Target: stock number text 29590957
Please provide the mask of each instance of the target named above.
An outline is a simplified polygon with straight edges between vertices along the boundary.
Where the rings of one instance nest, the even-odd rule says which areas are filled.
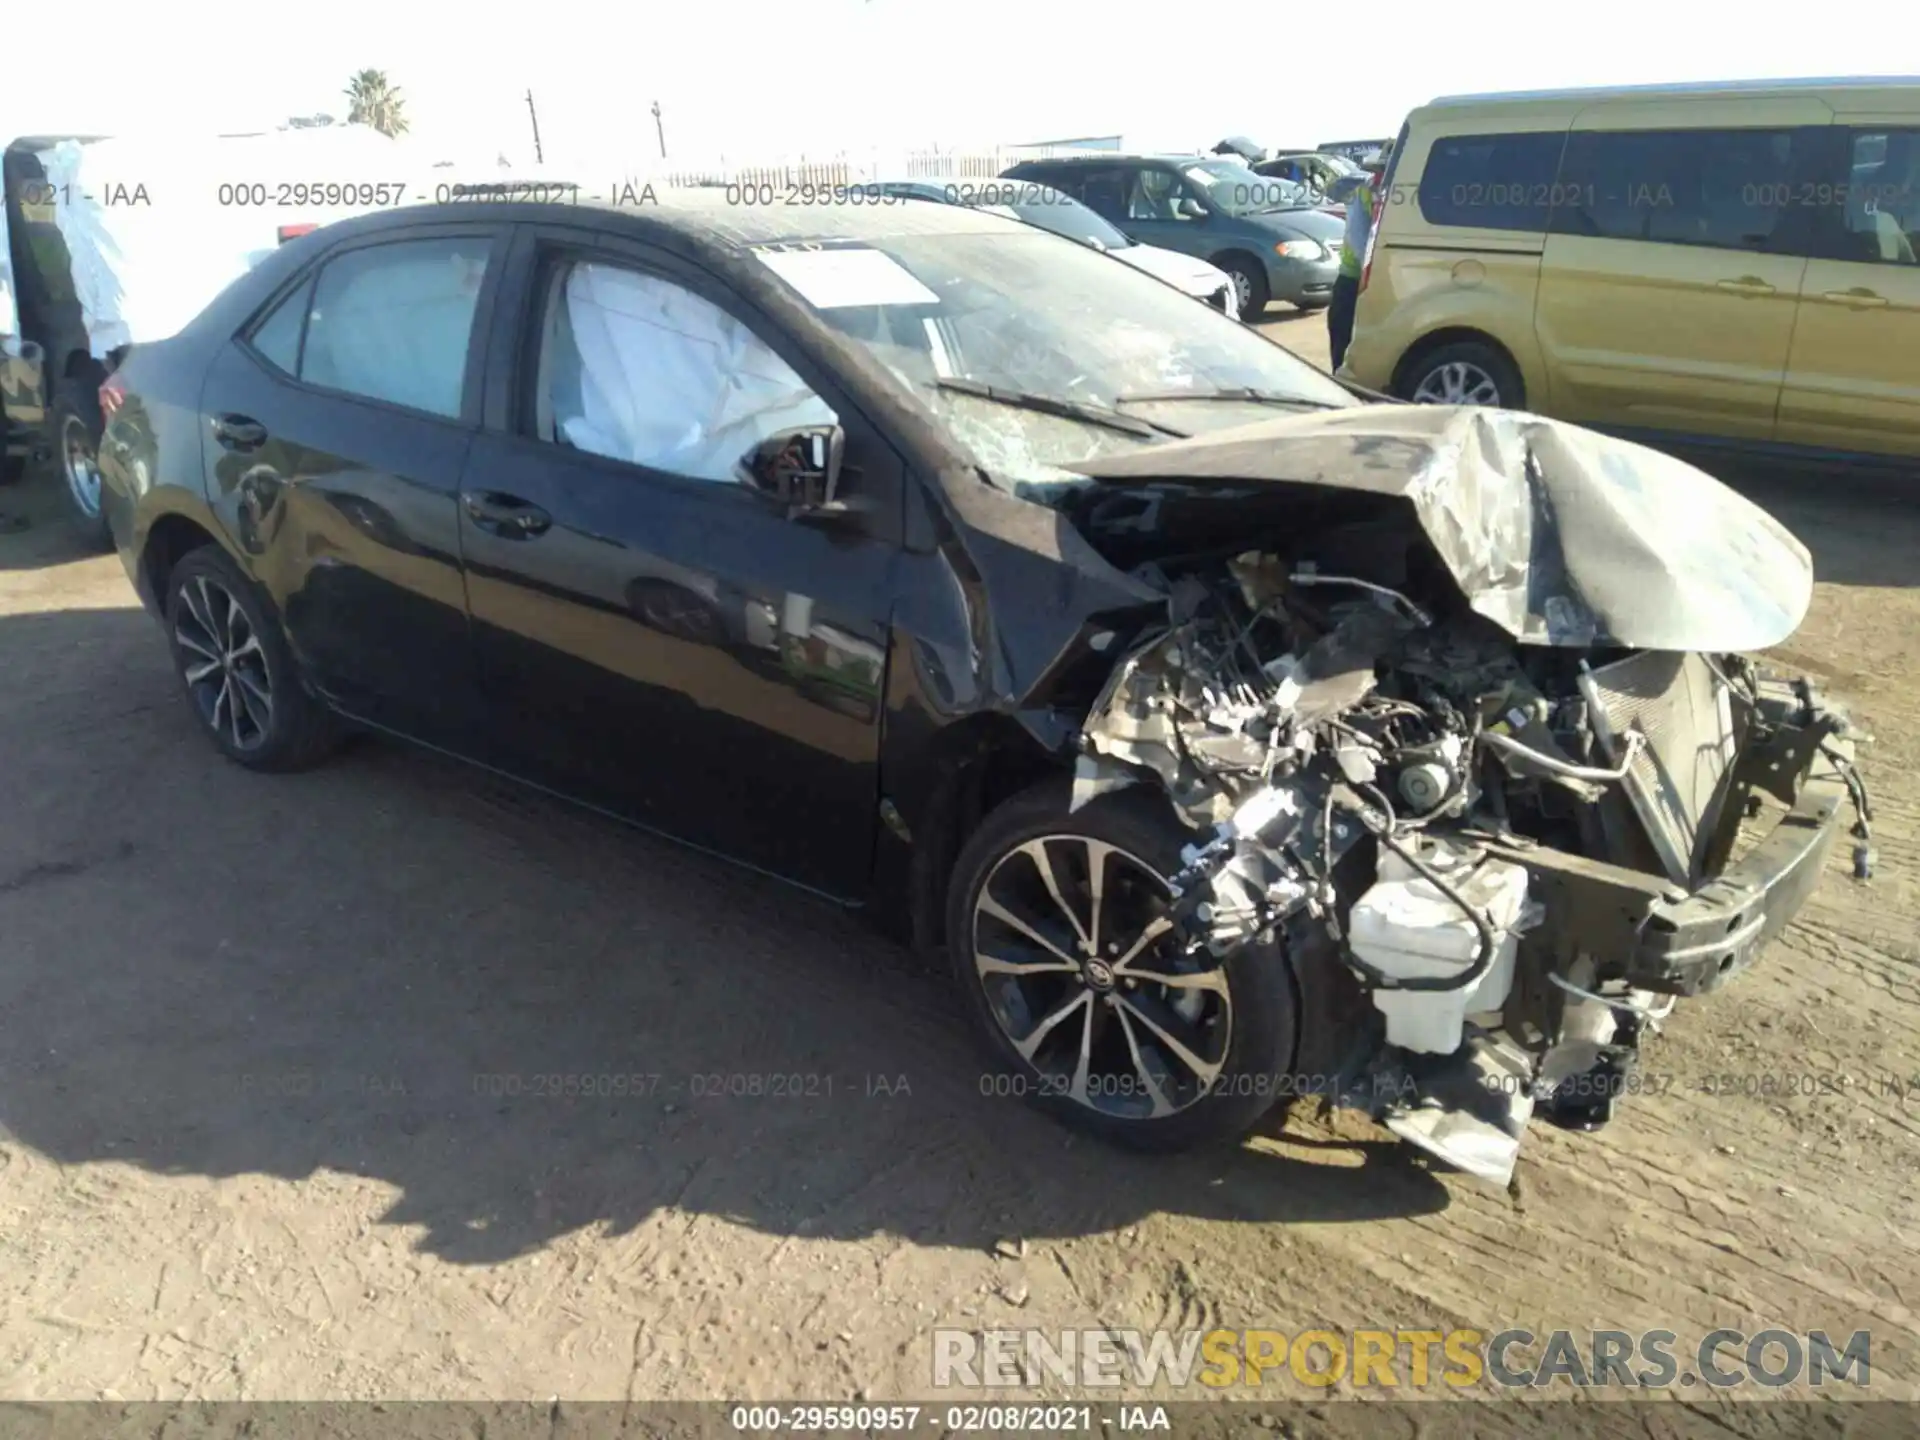
[[[224,207],[374,206],[508,200],[555,204],[579,203],[578,185],[533,181],[478,185],[392,181],[341,180],[337,181],[242,181],[221,183],[216,189],[215,202]]]

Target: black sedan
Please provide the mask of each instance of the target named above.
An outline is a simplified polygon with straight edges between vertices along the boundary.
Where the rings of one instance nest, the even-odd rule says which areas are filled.
[[[213,744],[258,771],[311,765],[350,727],[381,730],[496,768],[850,905],[870,905],[950,963],[996,1065],[982,1091],[1028,1097],[1107,1136],[1158,1149],[1234,1135],[1306,1084],[1342,1098],[1363,1074],[1417,1144],[1494,1171],[1526,1118],[1480,1112],[1523,1091],[1465,1083],[1493,1043],[1572,1086],[1563,1040],[1593,1062],[1588,998],[1705,987],[1742,964],[1806,892],[1847,789],[1806,777],[1811,754],[1841,754],[1840,724],[1797,691],[1783,701],[1728,651],[1776,643],[1800,621],[1811,589],[1804,549],[1759,512],[1687,466],[1531,416],[1366,403],[1254,332],[1094,250],[982,211],[850,195],[846,204],[730,204],[718,193],[633,205],[472,203],[387,212],[330,226],[274,252],[172,340],[137,348],[105,387],[104,509],[129,576],[163,625],[185,696]],[[1737,764],[1806,818],[1751,876],[1723,845]],[[1686,784],[1657,812],[1617,788],[1654,745]],[[1611,705],[1653,705],[1684,701],[1649,743]],[[1690,525],[1661,527],[1636,510],[1651,495]]]

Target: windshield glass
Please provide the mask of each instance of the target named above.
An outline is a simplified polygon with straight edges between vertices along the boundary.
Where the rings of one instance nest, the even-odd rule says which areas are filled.
[[[1359,403],[1344,388],[1248,327],[1160,281],[1084,246],[1031,230],[901,235],[858,244],[828,240],[761,249],[760,256],[829,324],[863,346],[944,423],[996,482],[1010,486],[1070,479],[1063,469],[1099,454],[1123,453],[1165,440],[1150,423],[1191,433],[1246,423],[1276,413],[1270,404],[1156,398],[1242,389],[1311,406],[1345,407]],[[1120,427],[1070,415],[1042,413],[944,384],[964,381],[1011,395],[1042,396],[1124,416]]]
[[[1312,203],[1307,187],[1284,178],[1261,176],[1246,165],[1223,160],[1192,162],[1180,168],[1188,182],[1205,196],[1209,205],[1230,215],[1241,216],[1283,209],[1306,208]]]

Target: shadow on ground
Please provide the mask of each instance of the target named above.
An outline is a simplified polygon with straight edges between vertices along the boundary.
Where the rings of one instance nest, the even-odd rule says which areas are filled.
[[[386,1181],[401,1193],[385,1220],[422,1227],[422,1248],[453,1262],[496,1262],[590,1225],[622,1233],[665,1206],[727,1217],[777,1235],[848,1237],[889,1231],[920,1243],[986,1249],[1005,1236],[1058,1237],[1112,1229],[1159,1210],[1252,1221],[1354,1221],[1444,1209],[1447,1189],[1399,1147],[1358,1141],[1317,1163],[1256,1146],[1206,1158],[1140,1159],[1080,1140],[1018,1103],[982,1094],[981,1065],[939,979],[856,919],[729,867],[432,756],[369,741],[303,777],[256,777],[215,757],[177,694],[153,623],[132,608],[0,617],[0,741],[10,790],[0,842],[0,1125],[19,1142],[63,1163],[122,1161],[165,1175],[303,1177],[328,1168]]]
[[[31,465],[24,477],[12,483],[0,484],[0,572],[44,568],[97,554],[81,536],[77,524],[70,519],[63,479],[57,467],[46,462]]]

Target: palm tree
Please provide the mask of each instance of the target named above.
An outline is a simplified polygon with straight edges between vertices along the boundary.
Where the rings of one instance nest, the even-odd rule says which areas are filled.
[[[391,85],[384,72],[376,69],[364,69],[353,76],[345,92],[351,103],[348,123],[366,124],[390,137],[404,133],[409,127],[400,90]]]

